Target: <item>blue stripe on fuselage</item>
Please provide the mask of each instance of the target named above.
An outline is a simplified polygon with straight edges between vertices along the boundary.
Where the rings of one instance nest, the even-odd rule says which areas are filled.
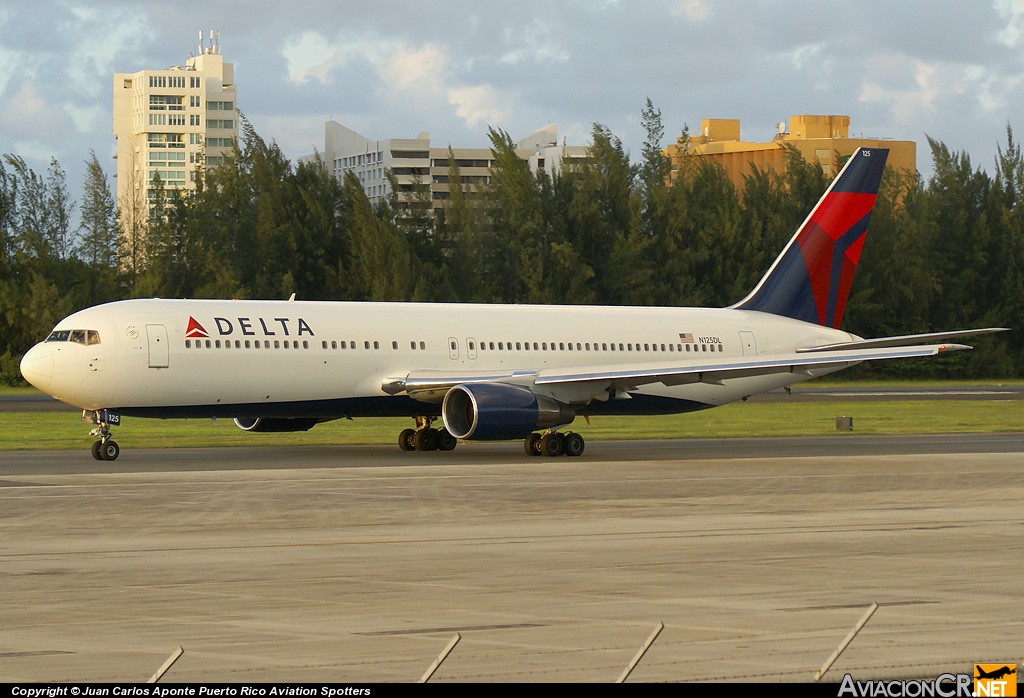
[[[307,418],[332,419],[352,417],[396,417],[439,416],[441,404],[421,402],[405,396],[381,396],[283,402],[194,405],[188,406],[122,407],[116,409],[123,416],[154,418]],[[638,393],[630,393],[630,399],[593,402],[576,410],[578,415],[651,415],[684,413],[709,408],[715,405],[690,400]]]

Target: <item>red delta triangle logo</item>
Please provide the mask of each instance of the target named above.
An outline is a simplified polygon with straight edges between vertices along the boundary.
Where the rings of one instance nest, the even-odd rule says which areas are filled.
[[[185,336],[189,338],[208,338],[209,336],[207,332],[203,326],[190,315]]]

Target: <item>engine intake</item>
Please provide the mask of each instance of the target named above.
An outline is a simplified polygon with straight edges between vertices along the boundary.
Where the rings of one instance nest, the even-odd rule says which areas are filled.
[[[447,393],[442,404],[442,418],[449,433],[460,439],[499,440],[524,438],[536,430],[571,423],[575,417],[574,409],[549,397],[537,395],[527,387],[500,383],[478,384],[460,384],[452,387]]]
[[[233,419],[236,426],[244,431],[255,432],[288,432],[307,431],[321,420],[314,418],[264,418],[242,417]]]

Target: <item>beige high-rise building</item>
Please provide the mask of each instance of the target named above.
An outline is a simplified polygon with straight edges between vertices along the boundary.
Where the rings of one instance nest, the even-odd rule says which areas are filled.
[[[211,31],[207,42],[199,33],[198,54],[190,56],[184,66],[117,74],[113,77],[113,130],[117,143],[117,198],[122,220],[122,235],[132,237],[128,242],[132,248],[145,249],[140,237],[152,215],[158,215],[151,205],[157,196],[158,180],[168,197],[194,189],[201,168],[218,166],[230,152],[238,135],[237,100],[233,64],[223,62],[218,35]]]

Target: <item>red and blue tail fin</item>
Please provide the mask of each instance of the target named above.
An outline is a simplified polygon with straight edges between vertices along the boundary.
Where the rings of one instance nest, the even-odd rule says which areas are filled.
[[[751,293],[732,308],[767,312],[837,329],[841,323],[889,150],[881,148],[858,148],[850,157],[846,164],[783,251]]]

